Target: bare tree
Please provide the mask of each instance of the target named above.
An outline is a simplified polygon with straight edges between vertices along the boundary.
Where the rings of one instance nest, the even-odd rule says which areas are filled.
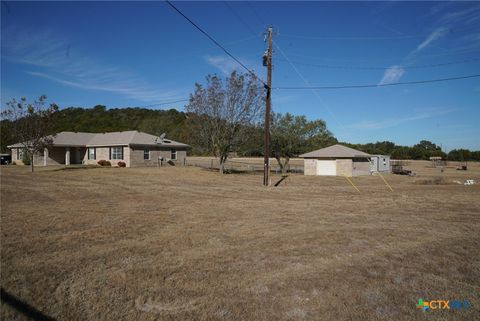
[[[308,121],[304,115],[299,116],[295,116],[289,113],[283,115],[278,113],[272,115],[271,136],[271,143],[272,153],[279,165],[283,175],[289,170],[289,164],[290,158],[295,157],[302,153],[306,152],[310,149],[321,148],[338,142],[327,129],[325,121],[319,120]]]
[[[31,167],[31,171],[34,172],[34,155],[43,151],[52,144],[53,138],[52,134],[53,124],[53,114],[58,110],[58,106],[55,104],[46,105],[46,96],[42,95],[32,103],[27,103],[26,98],[22,98],[18,102],[15,98],[6,103],[6,108],[1,113],[2,119],[7,119],[12,122],[13,135],[20,144],[30,160]]]
[[[207,75],[206,80],[206,86],[196,83],[194,93],[190,95],[189,104],[185,107],[188,114],[188,124],[195,142],[206,152],[212,154],[220,160],[220,173],[224,173],[224,165],[230,152],[235,151],[237,147],[246,141],[248,130],[260,121],[264,105],[264,89],[255,76],[238,74],[234,71],[230,76],[226,78],[225,85],[217,75]]]

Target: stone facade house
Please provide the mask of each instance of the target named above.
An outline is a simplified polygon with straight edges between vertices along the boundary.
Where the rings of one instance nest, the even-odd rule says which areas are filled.
[[[61,132],[53,136],[53,145],[41,153],[34,155],[34,164],[38,166],[84,164],[84,165],[95,164],[100,160],[107,160],[111,162],[112,166],[116,166],[120,161],[125,162],[126,167],[149,166],[157,166],[168,161],[170,163],[181,165],[185,165],[186,159],[186,155],[189,145],[174,141],[166,138],[160,137],[137,131],[124,131],[120,132],[96,133],[70,132]],[[23,154],[23,149],[22,144],[18,143],[7,147],[12,150],[12,162],[18,164],[22,164]]]

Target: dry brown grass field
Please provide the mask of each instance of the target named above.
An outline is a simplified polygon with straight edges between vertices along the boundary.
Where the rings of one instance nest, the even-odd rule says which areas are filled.
[[[263,188],[261,174],[221,174],[196,167],[63,169],[59,168],[39,168],[33,175],[26,166],[1,167],[1,286],[5,292],[21,301],[25,305],[1,303],[1,320],[27,320],[28,306],[55,320],[393,320],[480,320],[480,185],[464,186],[453,182],[468,179],[480,180],[480,165],[470,163],[468,171],[429,169],[429,162],[413,162],[410,167],[418,174],[414,177],[384,175],[395,191],[390,191],[378,176],[352,178],[360,194],[343,177],[308,177],[298,174],[291,175],[280,187]],[[426,300],[468,299],[472,307],[464,310],[435,310],[423,312],[414,306],[420,297]]]

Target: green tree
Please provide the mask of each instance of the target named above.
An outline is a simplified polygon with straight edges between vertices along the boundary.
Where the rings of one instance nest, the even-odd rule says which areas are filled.
[[[163,133],[167,133],[169,138],[173,139],[177,139],[181,140],[185,138],[185,133],[184,135],[185,127],[184,125],[186,118],[185,114],[177,111],[178,110],[171,109],[159,115],[155,114],[144,118],[139,122],[138,127],[139,130],[158,136]]]
[[[242,145],[238,148],[238,154],[245,157],[258,157],[263,156],[264,152],[263,148],[264,140],[264,130],[262,126],[248,126],[245,130],[246,139]]]
[[[283,175],[289,170],[289,164],[290,158],[294,157],[311,149],[318,149],[330,145],[336,141],[332,135],[327,129],[325,121],[321,120],[308,121],[305,116],[295,116],[289,113],[283,115],[278,113],[273,115],[271,129],[271,150],[280,167]]]
[[[411,159],[416,160],[420,160],[425,159],[425,151],[422,147],[416,146],[409,148],[408,154],[410,158]]]
[[[457,161],[466,161],[473,160],[471,151],[467,149],[454,149],[448,153],[448,160]]]
[[[405,146],[397,146],[390,154],[392,159],[410,159],[411,157],[409,152],[410,148]]]
[[[375,143],[375,154],[388,155],[389,155],[392,153],[396,146],[395,143],[388,141],[381,141],[383,142],[379,142]]]
[[[443,158],[446,158],[446,154],[442,152],[441,147],[432,142],[425,140],[421,140],[419,143],[413,146],[414,151],[410,152],[415,154],[416,155],[420,155],[420,150],[422,151],[421,154],[422,154],[421,158],[413,158],[416,159],[423,159],[427,160],[431,157],[435,156],[439,156]]]
[[[413,146],[416,147],[417,147],[422,149],[426,151],[441,151],[441,148],[434,143],[431,142],[426,140],[422,140],[417,144]]]
[[[480,151],[472,151],[471,154],[472,160],[476,161],[480,161]]]
[[[16,142],[13,129],[13,122],[7,119],[5,119],[0,121],[0,140],[1,144],[0,148],[0,152],[3,153],[7,152],[8,150],[7,146],[16,143]]]

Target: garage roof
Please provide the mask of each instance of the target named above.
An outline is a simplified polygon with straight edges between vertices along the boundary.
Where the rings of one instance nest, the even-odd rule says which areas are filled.
[[[300,155],[298,157],[305,158],[367,158],[372,156],[367,153],[351,148],[338,144],[331,146]]]

